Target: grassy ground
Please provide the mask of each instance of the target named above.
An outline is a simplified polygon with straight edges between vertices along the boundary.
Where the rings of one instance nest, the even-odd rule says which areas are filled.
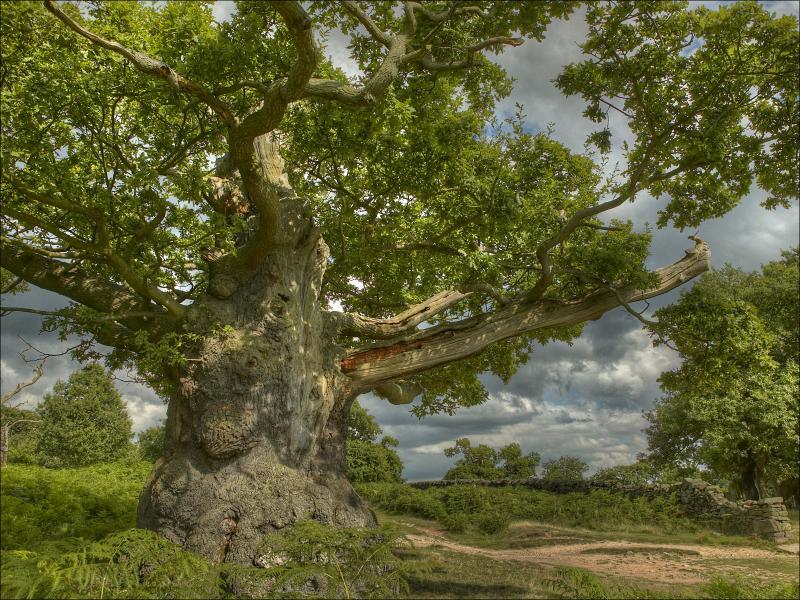
[[[678,535],[638,532],[605,532],[527,522],[513,522],[507,531],[490,535],[477,532],[447,533],[438,522],[405,515],[399,516],[377,511],[379,521],[395,523],[406,534],[425,533],[440,539],[442,543],[405,550],[405,558],[428,564],[431,571],[417,573],[410,580],[409,597],[432,598],[484,597],[489,598],[797,598],[798,565],[796,557],[775,555],[769,558],[702,558],[698,549],[665,547],[631,548],[590,548],[580,552],[611,562],[651,562],[654,569],[664,568],[658,561],[673,565],[693,561],[694,578],[704,581],[678,584],[654,581],[646,576],[616,576],[568,566],[558,566],[556,557],[536,563],[518,560],[505,560],[483,555],[455,551],[446,544],[451,542],[489,551],[532,549],[543,550],[549,546],[618,542],[677,545],[695,544],[700,548],[714,547],[730,551],[752,548],[755,552],[775,550],[773,545],[739,536],[719,536],[701,532]]]
[[[404,565],[419,567],[410,570],[408,597],[423,598],[797,598],[797,557],[777,554],[773,545],[750,538],[720,535],[692,525],[674,513],[672,504],[651,505],[597,495],[575,495],[562,499],[553,495],[506,492],[496,498],[485,493],[470,496],[470,490],[453,490],[441,495],[408,493],[405,500],[410,511],[377,509],[379,522],[395,524],[404,534],[426,540],[398,551]],[[49,571],[65,559],[85,562],[86,545],[95,544],[92,573],[115,572],[105,553],[108,539],[133,539],[124,542],[141,554],[152,557],[155,551],[175,555],[172,563],[179,576],[170,575],[148,592],[147,597],[210,597],[201,584],[204,572],[214,597],[230,598],[209,565],[168,544],[162,539],[133,529],[138,494],[152,466],[134,462],[99,465],[85,469],[55,470],[11,465],[2,472],[2,545],[2,597],[66,597],[50,588],[72,567],[61,565],[58,571]],[[669,564],[677,570],[691,562],[695,580],[681,585],[625,570],[631,564],[650,566],[655,572]],[[487,533],[485,524],[494,525],[499,515],[496,500],[504,502],[509,511],[541,515],[542,519],[516,518],[511,522],[500,520],[501,529]],[[585,545],[570,562],[556,560],[557,550],[577,544]],[[139,597],[119,584],[110,589],[100,582],[105,597]],[[85,590],[69,597],[97,597],[93,587],[72,587]],[[754,558],[729,558],[735,549],[749,552]],[[375,488],[387,499],[398,487]],[[792,511],[793,535],[797,540],[798,512]],[[463,527],[453,527],[452,514],[461,514]],[[707,558],[709,548],[716,549],[717,557]],[[678,544],[697,545],[687,548],[665,547]],[[631,543],[653,545],[644,550]],[[419,516],[426,511],[437,520]],[[141,576],[133,573],[134,586]]]

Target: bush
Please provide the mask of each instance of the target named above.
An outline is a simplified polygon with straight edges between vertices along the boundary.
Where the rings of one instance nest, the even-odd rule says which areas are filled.
[[[507,529],[510,521],[510,516],[506,513],[502,513],[495,510],[478,513],[475,519],[475,523],[480,531],[487,534],[494,534]]]
[[[391,446],[391,438],[384,438],[381,444],[357,439],[351,439],[347,441],[347,472],[349,480],[353,483],[386,482],[402,482],[401,478],[403,466],[398,454]]]
[[[112,461],[125,457],[130,451],[132,434],[131,421],[124,403],[109,374],[98,364],[90,364],[70,375],[67,382],[57,381],[51,394],[46,394],[42,403],[36,410],[40,420],[37,426],[37,450],[42,456],[42,464],[51,467],[79,467],[106,461]]]
[[[588,493],[559,494],[520,487],[501,487],[495,488],[470,485],[460,485],[430,488],[423,490],[400,484],[367,484],[356,487],[360,494],[374,506],[395,514],[408,514],[437,521],[451,531],[462,531],[471,526],[483,531],[492,528],[494,521],[503,530],[497,515],[502,515],[506,521],[528,519],[557,525],[602,530],[620,530],[659,527],[667,531],[697,531],[698,525],[681,515],[680,507],[674,497],[658,497],[652,500],[641,497],[632,499],[624,495],[601,490],[593,490]]]
[[[139,433],[137,442],[139,455],[142,459],[153,463],[163,455],[166,435],[165,426],[163,422],[158,425],[149,428]]]

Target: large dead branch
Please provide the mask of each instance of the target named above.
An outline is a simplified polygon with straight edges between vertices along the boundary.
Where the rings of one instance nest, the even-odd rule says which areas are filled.
[[[399,314],[389,318],[381,319],[369,317],[355,313],[331,313],[337,316],[341,334],[356,336],[371,339],[391,339],[413,330],[420,324],[450,307],[465,298],[471,295],[471,292],[463,292],[448,290],[439,293]]]
[[[646,299],[666,293],[709,269],[709,250],[707,245],[698,239],[694,249],[687,252],[683,259],[656,271],[659,284],[647,290],[598,290],[580,299],[569,301],[540,300],[536,302],[516,301],[494,312],[465,320],[432,328],[382,346],[350,351],[341,363],[341,370],[351,378],[355,392],[363,392],[390,381],[399,380],[444,364],[476,354],[495,342],[545,328],[569,326],[598,318],[606,312],[620,305],[620,299],[627,303]]]
[[[45,361],[44,359],[35,367],[33,377],[27,381],[18,383],[13,389],[0,397],[0,405],[4,408],[16,408],[7,406],[11,399],[18,394],[24,389],[36,383],[43,375]]]

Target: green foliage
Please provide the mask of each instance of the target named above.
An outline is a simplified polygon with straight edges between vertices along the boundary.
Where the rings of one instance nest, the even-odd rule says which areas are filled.
[[[36,550],[44,542],[65,542],[74,538],[96,541],[107,535],[133,527],[139,495],[152,468],[151,463],[138,462],[100,464],[77,469],[48,469],[36,466],[10,465],[3,469],[1,492],[3,509],[0,513],[2,521],[0,547],[4,550]]]
[[[130,451],[131,423],[126,407],[109,374],[98,364],[90,364],[70,376],[67,382],[57,381],[51,394],[45,395],[44,400],[36,409],[41,421],[37,428],[37,451],[41,454],[43,463],[47,466],[85,466],[94,463],[112,461],[122,457]]]
[[[39,417],[34,411],[21,408],[5,407],[2,411],[2,422],[10,424],[9,433],[9,444],[7,460],[9,464],[21,463],[28,464],[37,464],[41,458],[37,451],[37,428]]]
[[[23,280],[4,268],[0,268],[0,288],[3,294],[8,294],[13,295],[30,290],[28,284]]]
[[[69,546],[49,545],[37,552],[21,550],[3,552],[2,559],[3,582],[3,596],[7,598],[150,598],[215,598],[220,597],[219,570],[198,556],[185,551],[151,531],[133,529],[109,535],[101,540],[82,545],[76,543],[70,551]]]
[[[625,146],[629,173],[644,180],[652,195],[668,197],[667,206],[660,212],[659,225],[672,221],[678,227],[696,226],[705,219],[724,215],[748,193],[754,181],[769,194],[765,206],[785,205],[798,195],[798,99],[799,75],[795,66],[799,36],[795,17],[775,18],[758,2],[725,3],[715,11],[699,5],[688,11],[686,2],[640,3],[591,3],[588,8],[589,37],[580,47],[592,58],[568,66],[556,81],[563,93],[581,95],[588,103],[584,114],[606,130],[609,113],[625,115],[635,141]],[[592,134],[589,141],[607,149],[608,138]],[[770,145],[759,145],[764,138],[775,140]]]
[[[647,431],[651,456],[659,464],[705,464],[718,475],[746,487],[745,479],[778,482],[796,475],[799,440],[796,426],[800,409],[798,378],[798,338],[800,334],[798,287],[798,256],[796,251],[784,253],[784,259],[764,265],[761,273],[747,273],[729,266],[703,276],[691,290],[682,294],[678,302],[657,312],[661,326],[672,337],[684,361],[679,369],[662,374],[660,381],[665,395],[647,415],[650,425]]]
[[[656,469],[652,464],[646,461],[639,461],[630,465],[619,465],[599,470],[589,478],[591,482],[614,483],[624,485],[642,485],[652,483],[661,482]]]
[[[382,437],[379,443],[376,438],[383,432],[372,416],[355,401],[351,408],[348,424],[348,435],[346,455],[348,479],[354,483],[363,483],[384,481],[389,482],[401,482],[403,466],[401,459],[394,449],[399,443],[396,439],[388,436]]]
[[[373,529],[338,529],[305,522],[267,539],[264,547],[265,555],[283,557],[266,568],[248,568],[235,565],[213,565],[148,531],[134,529],[138,495],[153,465],[142,462],[112,463],[76,469],[47,469],[40,467],[8,466],[2,472],[2,547],[2,598],[229,598],[231,586],[237,584],[240,590],[262,598],[265,590],[281,590],[280,597],[295,595],[308,580],[324,580],[327,587],[316,591],[324,597],[390,597],[403,588],[406,575],[421,568],[413,562],[401,564],[393,553],[403,543],[396,530],[389,527]]]
[[[285,532],[266,538],[262,550],[267,561],[282,566],[273,570],[277,575],[273,589],[299,590],[307,582],[313,580],[320,596],[328,598],[379,597],[394,597],[402,590],[407,590],[406,574],[421,567],[413,563],[402,563],[393,552],[406,543],[396,528],[387,526],[371,529],[327,527],[313,521],[297,522]]]
[[[548,587],[560,597],[600,600],[613,600],[627,598],[635,599],[642,598],[653,598],[660,597],[647,590],[634,586],[604,583],[594,574],[587,570],[571,567],[562,567],[555,570],[552,577],[548,578],[546,582]]]
[[[151,427],[139,433],[137,443],[139,454],[143,460],[154,462],[163,455],[165,442],[166,428],[162,422],[161,424]]]
[[[466,438],[456,439],[455,446],[445,449],[445,455],[449,457],[461,455],[453,467],[446,472],[442,479],[449,480],[462,479],[466,480],[473,479],[495,480],[506,478],[522,479],[535,476],[535,470],[540,461],[540,454],[533,452],[523,455],[519,444],[514,442],[498,450],[482,444],[472,446],[470,440]]]
[[[374,506],[391,513],[406,514],[437,521],[452,531],[463,531],[472,528],[485,532],[501,530],[512,520],[530,520],[557,525],[609,531],[660,527],[668,531],[695,531],[698,527],[695,523],[681,516],[680,506],[674,498],[659,497],[649,500],[642,497],[632,499],[625,495],[596,490],[586,493],[559,494],[519,487],[492,487],[461,485],[430,488],[423,490],[400,484],[377,483],[356,486],[359,494]]]
[[[403,466],[398,454],[389,444],[394,439],[390,438],[383,438],[382,443],[378,444],[357,440],[347,440],[347,471],[349,480],[354,483],[362,483],[382,481],[395,482],[402,482],[402,472]]]
[[[357,401],[354,401],[351,407],[348,419],[348,440],[358,440],[368,442],[375,442],[376,438],[382,433],[382,430],[375,420]]]
[[[586,115],[600,125],[588,138],[602,155],[572,153],[547,131],[531,132],[522,109],[503,123],[492,118],[496,100],[509,96],[513,83],[499,64],[485,55],[505,46],[487,41],[517,36],[542,41],[552,20],[569,17],[576,2],[484,2],[479,11],[449,12],[444,2],[404,12],[399,3],[375,2],[362,7],[389,36],[409,28],[407,53],[384,92],[364,95],[360,111],[323,97],[298,98],[277,121],[290,180],[331,250],[321,297],[372,317],[384,317],[443,290],[479,280],[513,296],[530,291],[540,275],[536,250],[572,216],[611,198],[624,201],[645,190],[669,199],[659,221],[684,227],[728,212],[756,183],[768,192],[767,207],[784,205],[797,196],[798,83],[796,19],[773,17],[758,2],[738,2],[715,11],[678,2],[590,4],[584,61],[568,66],[556,81],[562,92],[586,99]],[[232,121],[244,122],[263,103],[264,89],[286,77],[299,55],[285,22],[270,3],[240,2],[228,23],[216,23],[209,2],[100,2],[58,5],[77,23],[136,52],[150,54],[193,83],[173,86],[77,35],[37,2],[7,2],[1,16],[3,137],[1,148],[4,244],[18,252],[69,261],[78,274],[91,273],[95,285],[82,286],[71,276],[67,290],[49,262],[47,286],[77,303],[54,316],[46,326],[114,346],[113,365],[135,366],[162,393],[168,392],[164,370],[185,360],[188,330],[204,336],[218,324],[174,317],[209,292],[209,249],[235,259],[254,222],[236,210],[218,209],[209,200],[215,162],[228,152],[239,126],[226,124],[200,100],[183,92],[199,88],[229,109]],[[646,266],[651,235],[622,222],[605,229],[597,215],[572,232],[552,255],[554,279],[544,299],[570,300],[603,286],[643,288],[654,281]],[[419,416],[481,403],[487,394],[476,374],[489,371],[506,380],[529,358],[531,341],[570,340],[581,332],[577,325],[501,341],[466,359],[413,376],[426,389],[414,410]],[[388,56],[342,2],[304,2],[312,35],[321,43],[333,29],[348,36],[350,56],[369,80]],[[604,179],[602,156],[614,148],[609,113],[626,119],[635,141],[623,147],[624,169]],[[102,295],[109,289],[131,293],[130,307],[167,307],[172,316],[153,311],[153,319],[110,319]],[[431,320],[431,324],[485,314],[497,308],[497,300],[477,294]],[[312,74],[336,87],[348,80],[319,50]],[[44,284],[42,272],[29,268],[25,276]],[[95,352],[82,345],[76,352],[86,358]],[[422,57],[441,66],[426,70]]]
[[[797,582],[791,583],[776,582],[772,583],[763,583],[752,581],[738,574],[732,578],[715,577],[711,582],[703,586],[704,597],[719,599],[729,599],[733,600],[748,599],[778,600],[780,599],[793,600],[800,597],[800,589]]]
[[[543,479],[557,481],[579,481],[584,479],[584,473],[589,470],[589,465],[584,461],[576,457],[568,456],[563,456],[557,459],[545,462],[543,466]]]

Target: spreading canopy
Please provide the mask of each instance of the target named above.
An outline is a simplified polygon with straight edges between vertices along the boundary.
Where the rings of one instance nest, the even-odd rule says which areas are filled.
[[[646,416],[650,424],[647,433],[652,458],[659,464],[686,465],[703,465],[719,476],[741,484],[749,477],[776,483],[796,477],[799,447],[797,422],[800,411],[798,373],[798,340],[800,336],[798,289],[798,250],[784,252],[783,260],[764,264],[761,273],[747,273],[731,266],[706,274],[675,304],[658,311],[660,324],[674,340],[683,360],[680,368],[662,374],[660,380],[664,395]]]
[[[677,2],[593,3],[587,9],[586,60],[567,67],[555,83],[567,95],[581,95],[598,130],[589,137],[597,153],[575,154],[551,138],[549,131],[530,132],[522,113],[502,123],[492,120],[494,101],[511,93],[512,81],[486,54],[542,38],[551,19],[568,17],[574,4],[529,2],[239,2],[230,22],[215,23],[209,2],[11,4],[2,11],[2,266],[15,277],[66,296],[73,304],[52,317],[51,325],[113,347],[112,363],[130,362],[157,381],[163,364],[180,362],[188,307],[207,294],[226,296],[225,271],[248,272],[271,250],[284,246],[299,234],[281,213],[281,199],[296,192],[331,251],[321,294],[329,303],[340,303],[348,313],[329,313],[334,330],[349,351],[341,366],[364,390],[400,379],[382,392],[394,402],[424,390],[422,413],[480,402],[485,394],[475,374],[487,369],[507,379],[529,354],[530,340],[567,339],[579,333],[578,323],[616,305],[662,293],[707,268],[705,247],[657,274],[646,272],[649,233],[633,231],[631,223],[600,221],[604,212],[650,193],[665,199],[660,225],[692,226],[730,210],[757,184],[769,192],[768,208],[797,198],[798,91],[796,19],[773,17],[755,2],[743,2],[711,11]],[[350,37],[350,52],[362,75],[349,78],[325,58],[324,36],[336,27]],[[622,145],[605,126],[609,115],[625,120],[633,137]],[[613,147],[624,155],[624,164],[611,177],[602,171],[602,156]],[[573,310],[568,320],[555,308]]]

